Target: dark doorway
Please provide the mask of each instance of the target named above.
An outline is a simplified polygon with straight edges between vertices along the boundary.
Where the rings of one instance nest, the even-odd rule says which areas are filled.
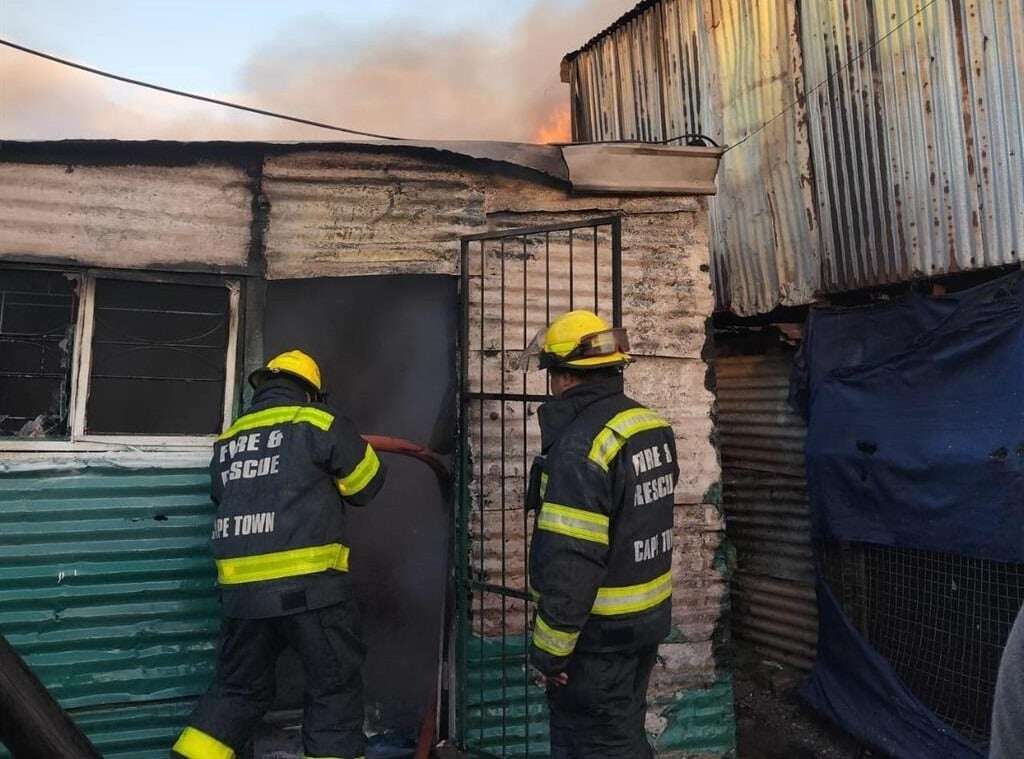
[[[353,420],[362,433],[402,437],[450,454],[455,437],[456,342],[458,310],[458,279],[440,275],[406,275],[276,281],[268,282],[264,326],[265,355],[298,347],[319,360],[332,404]],[[367,509],[350,509],[349,520],[353,578],[362,611],[365,638],[369,651],[365,670],[367,714],[372,731],[394,730],[411,736],[436,692],[449,553],[450,507],[428,467],[405,457],[384,456],[390,472],[384,490]],[[277,709],[301,707],[301,678],[296,661],[284,658],[278,672],[282,691]]]

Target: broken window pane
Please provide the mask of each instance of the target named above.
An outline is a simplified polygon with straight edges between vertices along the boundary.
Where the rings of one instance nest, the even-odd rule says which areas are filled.
[[[86,412],[86,431],[95,434],[213,434],[221,430],[225,384],[226,356],[229,328],[229,296],[227,288],[221,287],[98,279],[95,286],[94,326],[88,402]]]
[[[77,279],[58,272],[39,270],[5,270],[0,270],[0,437],[39,438],[67,437],[69,430],[69,406],[74,335],[77,316]]]

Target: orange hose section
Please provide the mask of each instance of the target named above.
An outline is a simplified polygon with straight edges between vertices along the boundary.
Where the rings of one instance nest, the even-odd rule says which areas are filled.
[[[449,484],[452,475],[438,454],[424,446],[405,439],[387,436],[373,435],[363,435],[362,438],[378,452],[409,456],[417,459],[428,465],[434,472],[442,486]]]

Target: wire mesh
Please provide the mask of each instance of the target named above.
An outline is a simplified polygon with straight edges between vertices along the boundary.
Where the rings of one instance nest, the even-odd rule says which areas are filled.
[[[534,521],[524,507],[529,470],[541,447],[535,415],[549,393],[545,372],[524,372],[525,353],[534,335],[557,314],[575,308],[591,308],[616,325],[621,323],[619,220],[614,216],[568,224],[507,230],[462,239],[463,332],[462,359],[462,418],[463,478],[458,531],[460,593],[456,731],[462,744],[473,750],[497,757],[545,757],[548,753],[546,706],[543,691],[532,682],[528,666],[529,630],[534,610],[527,588],[528,551]]]
[[[1024,603],[1024,564],[1006,563],[947,553],[855,543],[823,543],[819,552],[823,577],[838,598],[847,616],[872,647],[885,658],[913,694],[933,712],[969,740],[982,747],[988,740],[993,697],[1001,654],[1018,611]]]
[[[89,389],[86,413],[86,431],[100,433],[210,434],[222,429],[226,363],[230,329],[230,303],[227,288],[175,283],[132,281],[96,278],[91,361],[89,367]],[[160,404],[153,404],[152,398],[160,398]]]
[[[0,273],[0,437],[66,437],[68,428],[74,335],[78,307],[77,277],[58,271],[2,269]]]

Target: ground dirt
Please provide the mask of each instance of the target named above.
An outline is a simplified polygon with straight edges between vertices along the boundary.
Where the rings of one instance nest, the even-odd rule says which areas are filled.
[[[795,669],[769,662],[749,651],[740,650],[737,655],[734,683],[738,740],[737,759],[883,759],[879,754],[869,752],[857,741],[821,717],[802,701],[797,691],[805,676]]]
[[[734,681],[737,727],[737,759],[884,759],[881,754],[869,752],[857,741],[822,718],[802,701],[797,691],[805,675],[797,670],[767,661],[750,651],[740,648],[736,656]],[[299,759],[301,755],[301,740],[297,730],[264,726],[257,737],[251,758],[256,759]],[[471,755],[462,753],[450,747],[437,750],[434,755],[438,759],[475,759]],[[404,752],[376,751],[372,749],[367,752],[367,759],[409,755]]]

